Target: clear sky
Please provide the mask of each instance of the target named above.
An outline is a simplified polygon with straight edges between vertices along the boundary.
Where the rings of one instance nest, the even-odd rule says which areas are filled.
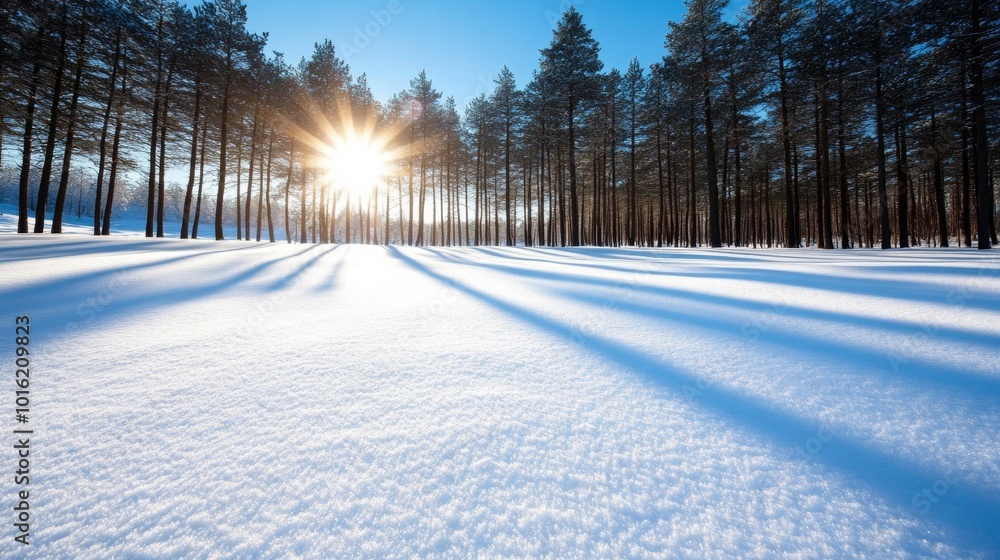
[[[601,57],[607,70],[614,66],[623,71],[635,56],[645,68],[662,57],[668,21],[679,21],[686,11],[682,1],[546,0],[514,0],[481,2],[472,0],[246,0],[250,32],[269,32],[268,51],[282,51],[290,63],[297,63],[302,56],[309,57],[315,43],[327,39],[333,41],[339,56],[348,61],[353,77],[365,72],[376,99],[385,100],[408,87],[409,81],[423,69],[444,97],[454,96],[460,108],[478,94],[493,91],[493,80],[505,64],[512,70],[520,87],[530,80],[532,71],[538,68],[539,50],[549,45],[556,22],[571,3],[577,7],[601,48]]]

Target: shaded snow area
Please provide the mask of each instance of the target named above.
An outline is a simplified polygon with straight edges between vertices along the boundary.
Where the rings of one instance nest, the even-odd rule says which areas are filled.
[[[1000,543],[1000,256],[958,249],[877,251],[624,249],[390,248],[386,247],[0,235],[0,358],[13,363],[13,317],[31,316],[33,557],[409,557],[922,558],[997,558]],[[5,536],[0,555],[24,553],[12,541],[12,435],[8,435],[2,467]],[[6,377],[0,418],[7,434],[14,425],[11,376]]]

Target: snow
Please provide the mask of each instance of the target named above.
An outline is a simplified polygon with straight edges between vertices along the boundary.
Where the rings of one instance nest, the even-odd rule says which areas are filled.
[[[0,322],[28,313],[32,327],[32,557],[492,557],[845,558],[998,557],[1000,545],[1000,255],[960,249],[855,250],[416,248],[105,237],[12,234],[16,217],[6,209],[0,219]],[[24,554],[9,525],[0,555]],[[13,335],[0,339],[0,356],[13,360]],[[7,482],[0,503],[10,513],[14,487]],[[0,416],[13,429],[11,398]],[[8,452],[0,467],[9,477],[14,455]]]

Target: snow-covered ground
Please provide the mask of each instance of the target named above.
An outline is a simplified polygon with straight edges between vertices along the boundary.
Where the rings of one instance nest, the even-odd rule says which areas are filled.
[[[31,317],[32,555],[40,557],[507,557],[830,558],[993,557],[1000,549],[1000,256],[961,249],[880,251],[620,249],[393,248],[0,234],[0,360],[14,363],[14,317]],[[0,556],[26,552],[13,542],[13,435],[1,460],[4,535]],[[0,428],[15,429],[12,376],[6,376]],[[4,213],[0,231],[12,231],[12,217]]]

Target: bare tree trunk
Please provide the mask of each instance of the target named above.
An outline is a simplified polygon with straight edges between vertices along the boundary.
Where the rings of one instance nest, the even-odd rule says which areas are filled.
[[[117,172],[119,160],[120,141],[122,128],[123,116],[120,111],[116,118],[116,124],[113,139],[111,161],[109,174],[108,191],[105,203],[101,235],[110,235],[110,228],[117,178]],[[122,87],[123,95],[126,90],[126,79],[123,75]]]
[[[226,75],[222,98],[220,132],[219,171],[215,218],[215,234],[216,240],[224,240],[223,222],[225,193],[227,170],[228,126],[228,118],[231,87],[233,79],[232,74],[232,62],[231,55],[227,53],[225,68]]]
[[[45,149],[41,179],[39,187],[34,228],[34,233],[43,233],[44,229],[46,208],[48,199],[56,138],[59,113],[59,106],[62,94],[62,85],[66,54],[67,26],[67,6],[65,0],[62,5],[62,20],[60,32],[60,43],[57,66],[55,73],[55,82],[49,118],[48,136]]]
[[[568,109],[568,122],[569,126],[568,137],[570,188],[570,223],[572,228],[570,238],[572,246],[580,246],[580,224],[578,202],[577,173],[576,165],[575,142],[575,104],[571,102]]]
[[[696,195],[696,169],[695,128],[694,112],[692,108],[692,114],[689,120],[689,140],[690,158],[689,162],[690,166],[689,175],[689,226],[688,247],[696,247],[698,243],[698,227]]]
[[[538,202],[539,206],[538,217],[538,244],[543,247],[546,245],[545,224],[545,186],[546,156],[545,144],[543,139],[539,146],[539,168],[538,191]],[[545,130],[545,124],[543,120],[542,127],[542,135],[544,138]]]
[[[107,138],[111,115],[114,103],[117,84],[119,62],[122,50],[123,31],[119,28],[116,34],[115,53],[112,62],[110,85],[107,104],[105,108],[99,146],[99,152],[98,173],[96,182],[93,224],[95,237],[101,234],[101,222],[102,192],[106,166]]]
[[[908,179],[906,129],[905,116],[901,116],[897,126],[896,136],[897,150],[897,213],[899,248],[909,247],[908,210]]]
[[[164,97],[162,109],[161,126],[160,134],[159,173],[157,186],[158,194],[156,217],[156,236],[161,239],[164,235],[164,223],[165,201],[166,140],[168,123],[170,97],[175,64],[176,64],[176,55],[172,55],[168,68],[167,77],[164,87]]]
[[[980,15],[982,0],[971,0],[970,62],[971,66],[971,97],[973,112],[973,139],[975,172],[974,172],[978,203],[978,248],[983,250],[992,248],[991,241],[993,225],[993,196],[988,174],[988,162],[989,152],[986,125],[985,100],[982,56],[980,54]]]
[[[259,185],[258,190],[258,198],[256,222],[255,235],[255,242],[259,243],[261,239],[263,215],[264,187],[264,151],[263,148],[260,152],[258,160],[258,181]],[[249,203],[247,209],[248,214],[250,210]],[[247,232],[247,239],[249,239],[249,229]],[[251,160],[251,169],[253,164],[253,160]],[[252,182],[249,186],[252,187]]]
[[[256,156],[257,142],[258,124],[260,113],[260,107],[258,103],[255,108],[252,127],[252,131],[250,137],[251,148],[250,148],[248,177],[247,188],[247,194],[244,214],[246,218],[245,225],[244,239],[250,241],[252,199],[253,181],[253,164]],[[260,217],[258,212],[258,226]]]
[[[290,193],[292,186],[294,165],[295,145],[295,140],[293,137],[290,142],[289,167],[285,190],[284,205],[284,225],[287,243],[292,244],[290,225]]]
[[[271,197],[270,189],[271,185],[271,167],[273,159],[273,152],[274,136],[275,132],[272,127],[269,136],[269,144],[267,158],[267,172],[265,198],[267,209],[267,217],[269,240],[270,243],[274,243],[275,239],[272,216]]]
[[[532,234],[531,192],[531,176],[532,172],[530,154],[525,162],[524,173],[523,197],[525,222],[524,225],[524,238],[526,247],[530,247],[533,245]]]
[[[109,235],[117,175],[117,169],[119,158],[119,150],[124,110],[124,102],[128,86],[127,81],[128,76],[127,67],[127,59],[124,59],[122,67],[122,78],[121,93],[119,97],[121,105],[116,116],[116,124],[113,139],[111,162],[109,176],[108,189],[103,218],[103,222],[101,232],[102,235]],[[97,207],[94,212],[98,212]]]
[[[844,96],[843,85],[843,65],[841,64],[838,75],[838,150],[841,209],[841,249],[851,248],[850,227],[850,214],[848,188],[846,153],[846,139],[843,100]]]
[[[162,70],[163,16],[161,11],[157,27],[157,39],[156,54],[157,62],[153,92],[154,99],[149,140],[149,156],[147,194],[146,237],[154,237],[154,232],[156,190],[157,184],[156,179],[157,149],[159,134],[159,122],[161,111],[161,94],[160,89],[162,81]]]
[[[962,124],[961,138],[962,144],[962,156],[961,160],[962,170],[962,191],[961,218],[964,243],[966,247],[972,247],[971,218],[971,205],[970,201],[971,195],[970,156],[970,117],[967,105],[968,90],[966,80],[967,69],[964,63],[961,71],[962,81],[961,79],[962,93],[961,104]]]
[[[875,93],[876,115],[876,153],[878,173],[878,191],[880,214],[881,238],[881,249],[888,249],[892,248],[887,193],[887,177],[884,132],[885,110],[881,54],[882,50],[881,38],[882,34],[880,15],[876,14],[876,26],[875,31],[879,41],[875,49]]]
[[[706,134],[706,153],[708,180],[709,212],[709,242],[711,247],[717,248],[722,246],[720,230],[718,177],[712,119],[711,92],[708,76],[705,75],[704,107]]]
[[[69,110],[66,136],[61,174],[55,205],[51,233],[61,233],[64,208],[67,193],[74,141],[78,104],[80,94],[82,77],[85,60],[85,54],[84,50],[87,36],[86,31],[81,31],[77,51],[77,58],[70,106]],[[83,17],[86,18],[86,7],[84,7]]]
[[[199,168],[198,190],[195,205],[195,212],[193,220],[191,238],[196,240],[197,236],[201,213],[204,181],[205,155],[205,147],[207,143],[207,131],[208,129],[207,125],[202,127],[202,133],[200,145]]]
[[[241,125],[238,132],[236,144],[237,156],[236,177],[236,197],[235,201],[236,221],[236,232],[237,240],[242,240],[243,236],[242,201],[242,158],[243,152],[244,124],[244,120],[241,115],[240,122]]]
[[[193,193],[194,189],[198,149],[198,140],[202,91],[199,75],[196,79],[195,86],[195,96],[194,113],[192,121],[192,130],[191,147],[189,165],[189,174],[182,215],[182,222],[180,236],[181,239],[187,239]]]
[[[778,30],[778,57],[781,115],[782,144],[783,148],[784,166],[785,206],[786,232],[786,247],[797,248],[801,246],[801,238],[799,227],[798,209],[793,194],[793,168],[791,144],[791,135],[788,102],[786,72],[784,58],[783,32]]]
[[[833,220],[832,209],[832,200],[830,158],[829,109],[829,101],[826,89],[826,81],[827,75],[824,63],[823,79],[820,85],[820,108],[821,116],[820,121],[821,131],[821,171],[823,178],[823,223],[822,228],[823,246],[828,249],[834,249],[832,224]]]
[[[949,237],[947,220],[942,158],[938,144],[936,118],[935,108],[931,107],[931,130],[933,145],[933,165],[935,198],[939,231],[939,241],[941,247],[949,247]]]
[[[31,83],[29,91],[23,136],[22,153],[22,160],[19,185],[19,200],[18,233],[29,233],[28,219],[29,207],[28,209],[30,171],[31,167],[32,143],[34,131],[34,118],[39,77],[42,66],[40,62],[36,62],[33,69]],[[38,35],[42,34],[41,28]]]

